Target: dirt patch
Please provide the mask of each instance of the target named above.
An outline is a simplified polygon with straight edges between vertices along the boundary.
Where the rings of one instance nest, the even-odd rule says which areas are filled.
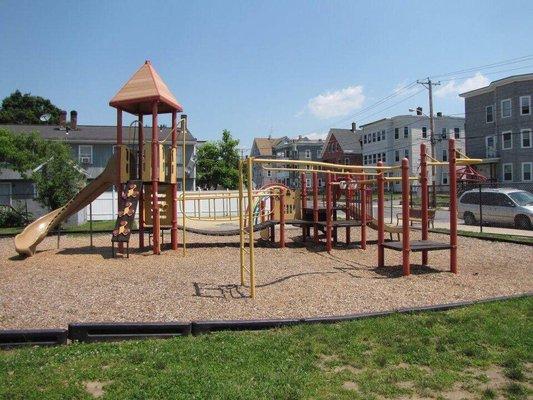
[[[442,394],[445,399],[450,400],[465,400],[473,399],[474,395],[468,391],[463,389],[460,384],[456,383],[452,389],[453,390],[447,391]]]
[[[104,386],[108,385],[112,382],[110,381],[102,381],[104,382],[96,381],[84,381],[83,383],[85,387],[85,389],[89,394],[95,398],[98,398],[104,395],[105,391],[104,390]]]
[[[345,381],[343,384],[342,388],[346,390],[357,391],[358,389],[358,384],[352,381]]]

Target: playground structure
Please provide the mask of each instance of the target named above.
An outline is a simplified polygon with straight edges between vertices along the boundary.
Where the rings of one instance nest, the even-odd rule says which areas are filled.
[[[111,238],[113,254],[129,252],[132,228],[138,208],[139,248],[144,250],[147,233],[153,254],[160,254],[164,230],[170,230],[170,248],[178,251],[178,230],[181,230],[181,247],[184,256],[187,248],[187,232],[205,235],[240,237],[240,284],[249,287],[250,298],[256,296],[254,233],[259,231],[261,240],[275,243],[278,231],[278,247],[285,247],[285,231],[288,224],[302,229],[302,242],[310,240],[317,247],[322,241],[327,252],[331,252],[334,245],[338,243],[338,231],[344,229],[346,246],[352,243],[352,228],[360,229],[359,246],[364,250],[367,246],[367,227],[377,231],[378,267],[385,267],[385,249],[402,251],[403,275],[410,275],[410,252],[422,252],[422,264],[427,265],[429,251],[450,250],[450,272],[457,273],[457,166],[466,166],[482,162],[457,153],[454,139],[449,140],[449,162],[441,162],[428,157],[425,144],[421,144],[420,176],[409,176],[409,160],[403,159],[400,165],[384,165],[380,162],[375,166],[346,165],[302,160],[258,159],[251,157],[239,162],[239,191],[186,193],[186,148],[187,116],[182,114],[178,122],[178,115],[183,109],[148,60],[116,94],[109,104],[117,110],[116,150],[103,173],[83,189],[64,206],[40,218],[26,227],[15,239],[15,248],[20,255],[30,256],[34,254],[37,246],[51,230],[71,215],[89,204],[113,184],[117,187],[119,212]],[[448,167],[450,184],[450,243],[429,241],[428,222],[428,166]],[[299,188],[290,188],[281,184],[272,184],[255,190],[250,183],[245,187],[244,182],[252,182],[253,164],[260,164],[265,170],[298,172],[301,177]],[[387,182],[402,182],[402,227],[385,224],[385,202],[384,189]],[[422,240],[410,241],[409,199],[412,181],[419,181],[421,186]],[[125,143],[123,135],[123,112],[128,112],[137,118],[136,135]],[[159,137],[158,114],[171,113],[171,134],[161,141]],[[183,135],[182,150],[181,191],[178,195],[178,131]],[[152,124],[150,146],[144,135],[144,115],[151,115]],[[319,174],[325,178],[325,192],[323,196],[319,195]],[[374,211],[374,199],[377,199],[377,216]],[[392,237],[389,241],[384,240],[387,233]],[[308,175],[312,183],[309,188],[307,183]],[[169,136],[170,146],[164,147]],[[392,240],[394,234],[398,239]]]

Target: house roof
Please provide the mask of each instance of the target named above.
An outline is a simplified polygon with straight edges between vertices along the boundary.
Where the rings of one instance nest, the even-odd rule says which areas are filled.
[[[254,144],[253,144],[258,150],[260,156],[268,156],[272,155],[272,148],[280,142],[284,138],[273,138],[269,137],[267,138],[263,138],[259,137],[261,138],[254,138]]]
[[[331,128],[325,141],[324,149],[323,152],[327,148],[327,144],[332,136],[334,136],[344,154],[359,154],[362,150],[360,140],[361,130],[357,130],[354,132],[350,129],[345,129]]]
[[[459,94],[460,97],[467,98],[478,95],[490,92],[497,87],[516,82],[526,81],[533,80],[533,73],[515,75],[500,79],[492,82],[487,86],[466,92]]]
[[[116,126],[106,126],[78,125],[76,130],[70,130],[67,135],[66,129],[59,129],[58,126],[50,125],[4,125],[0,124],[0,129],[6,129],[16,133],[28,133],[35,132],[45,139],[56,140],[65,140],[71,143],[75,142],[94,143],[116,143]],[[129,137],[137,134],[137,128],[123,127],[123,136],[125,143],[129,142]],[[165,126],[159,133],[159,140],[161,141],[168,137],[171,129]],[[146,141],[151,140],[151,136],[152,131],[151,127],[144,127],[143,131]],[[186,142],[198,142],[188,129],[187,131]],[[178,143],[184,140],[179,128],[178,127]],[[167,142],[171,140],[169,136]]]
[[[152,106],[154,101],[158,101],[158,113],[168,113],[174,111],[181,112],[183,109],[162,79],[152,66],[151,62],[147,60],[134,74],[109,102],[110,106],[121,109],[135,115],[152,113]]]

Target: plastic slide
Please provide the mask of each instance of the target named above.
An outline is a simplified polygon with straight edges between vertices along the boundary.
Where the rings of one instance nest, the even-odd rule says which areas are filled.
[[[34,255],[38,244],[46,237],[48,233],[52,230],[60,223],[92,202],[111,185],[115,183],[117,166],[116,156],[113,156],[108,162],[106,167],[100,175],[86,186],[75,196],[67,202],[64,206],[53,211],[39,218],[30,224],[19,234],[15,238],[15,249],[20,255],[29,256]]]

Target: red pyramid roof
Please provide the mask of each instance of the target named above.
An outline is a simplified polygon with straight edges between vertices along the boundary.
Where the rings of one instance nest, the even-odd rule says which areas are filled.
[[[146,61],[144,65],[134,74],[110,101],[110,106],[118,108],[133,114],[152,114],[152,105],[154,101],[158,101],[158,113],[166,113],[174,111],[181,112],[183,109],[149,61]]]

